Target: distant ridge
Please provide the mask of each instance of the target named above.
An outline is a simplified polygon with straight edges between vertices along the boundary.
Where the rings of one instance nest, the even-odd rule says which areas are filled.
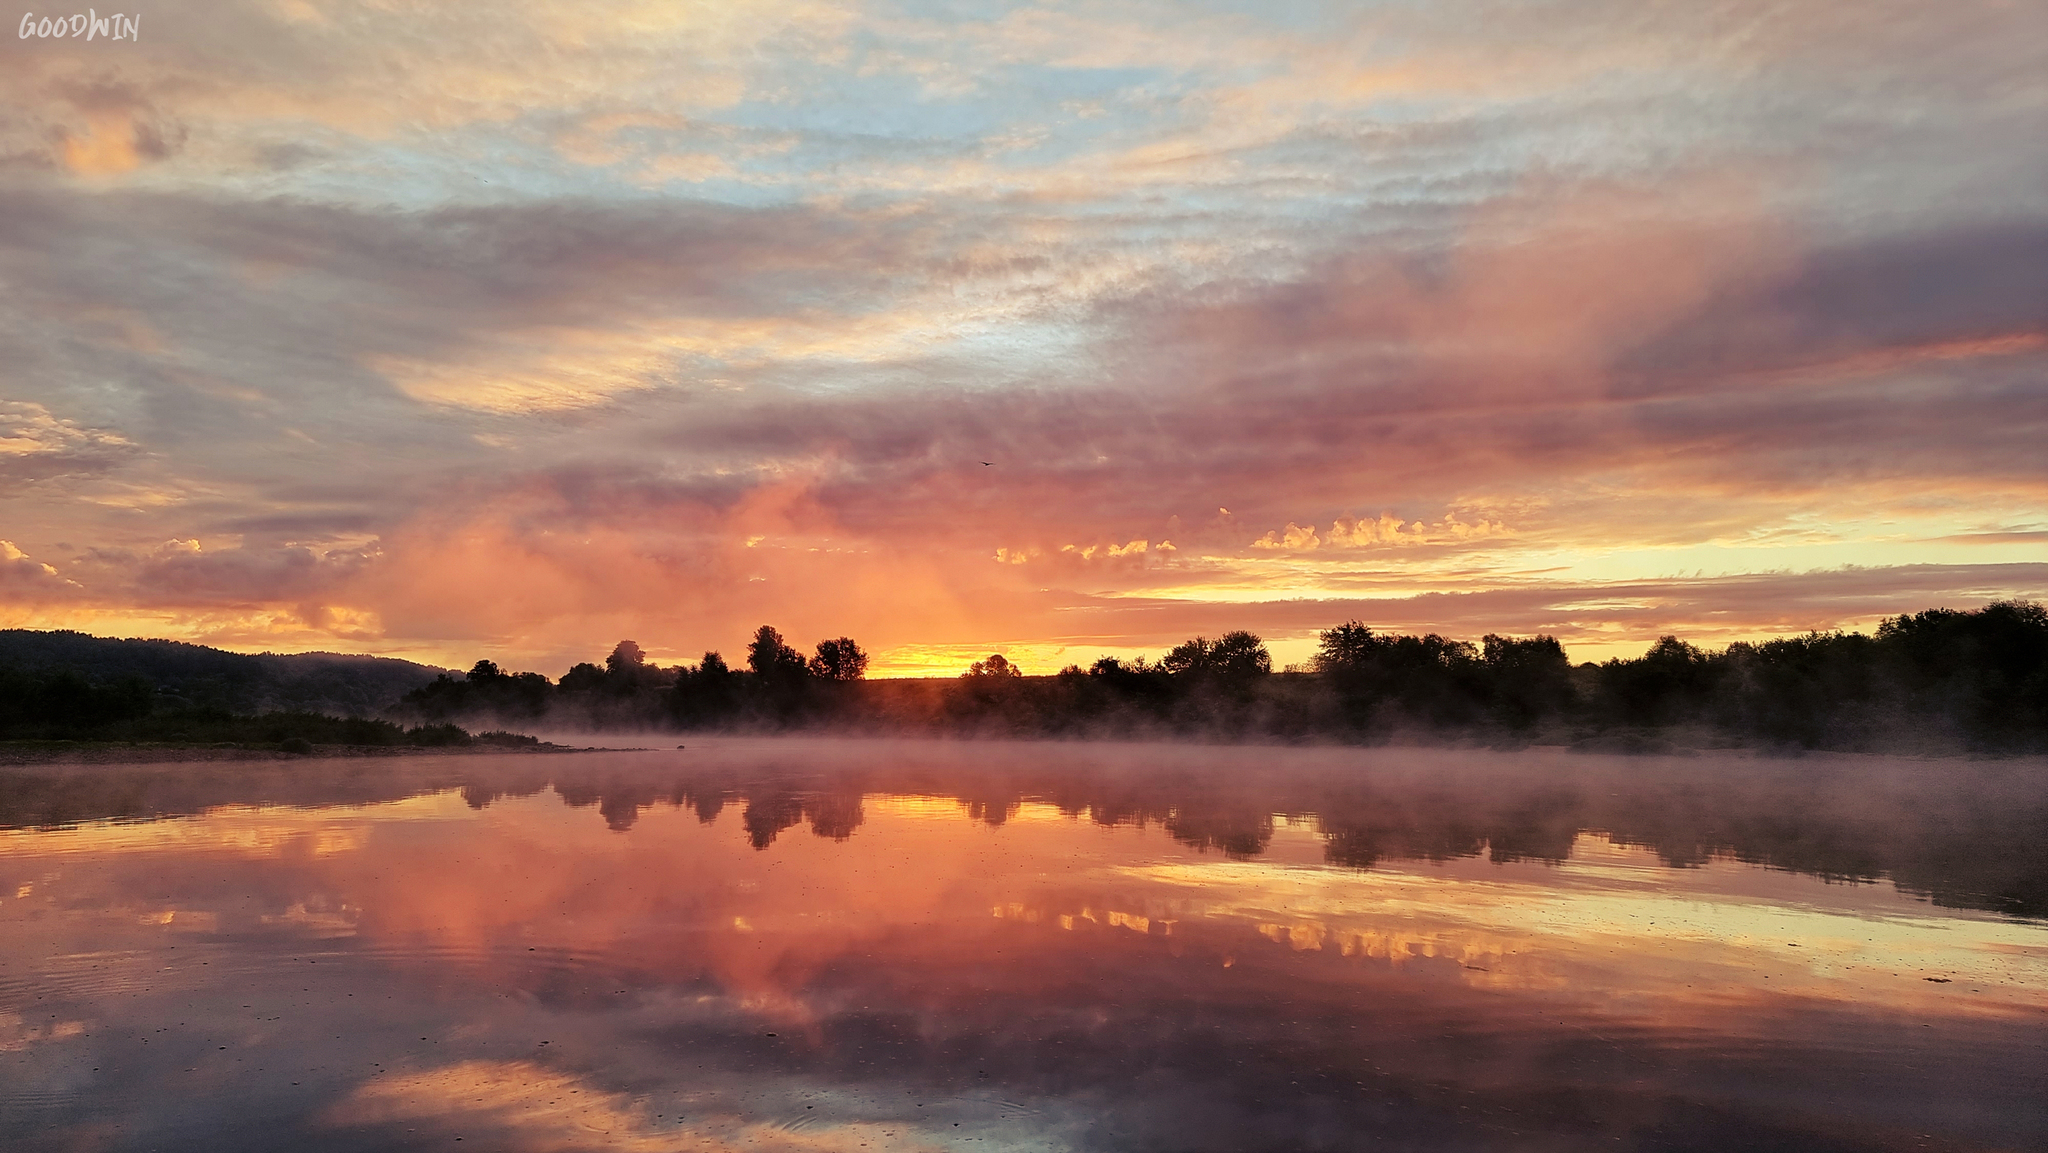
[[[153,684],[164,705],[215,708],[242,715],[286,711],[374,717],[405,694],[432,682],[447,670],[394,658],[327,653],[246,655],[181,641],[98,637],[77,631],[0,630],[0,668],[31,672],[71,672],[97,684],[140,678]]]

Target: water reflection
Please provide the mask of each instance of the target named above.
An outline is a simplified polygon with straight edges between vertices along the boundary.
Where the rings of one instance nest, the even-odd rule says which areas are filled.
[[[2041,764],[1612,759],[1516,754],[732,742],[679,753],[9,771],[0,787],[0,1136],[17,1148],[447,1148],[456,1136],[488,1148],[1088,1149],[2015,1148],[2048,1138],[2041,840],[2048,814]]]
[[[571,808],[595,807],[609,829],[625,833],[649,807],[683,805],[708,824],[733,803],[754,847],[765,850],[785,831],[808,822],[819,835],[846,840],[862,825],[864,794],[951,796],[971,819],[1000,827],[1029,799],[1101,825],[1158,826],[1183,844],[1243,861],[1266,851],[1276,812],[1313,815],[1330,863],[1368,869],[1383,860],[1564,861],[1585,829],[1653,850],[1666,865],[1696,867],[1720,856],[1845,882],[1887,879],[1940,905],[2048,917],[2048,790],[2038,761],[1889,761],[1873,758],[1595,758],[1548,752],[1490,753],[1229,750],[1141,747],[990,745],[964,752],[957,747],[791,741],[714,743],[686,755],[527,757],[0,769],[0,828],[57,828],[94,820],[171,818],[237,802],[317,806],[385,801],[452,788],[474,809],[549,789]]]

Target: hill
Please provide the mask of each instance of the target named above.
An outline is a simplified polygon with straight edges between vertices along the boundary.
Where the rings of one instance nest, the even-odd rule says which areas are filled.
[[[327,653],[246,655],[179,641],[105,638],[72,631],[0,630],[0,670],[40,677],[67,672],[98,686],[140,680],[151,685],[159,707],[209,709],[240,715],[286,712],[373,717],[408,693],[434,681],[445,670],[398,659]]]

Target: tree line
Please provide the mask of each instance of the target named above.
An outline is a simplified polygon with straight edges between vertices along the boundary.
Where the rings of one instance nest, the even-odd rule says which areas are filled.
[[[1667,635],[1638,657],[1574,665],[1556,638],[1487,635],[1477,642],[1379,632],[1355,620],[1324,629],[1311,661],[1277,672],[1262,638],[1244,631],[1187,639],[1155,660],[1109,657],[1047,675],[1027,675],[1002,653],[973,662],[957,679],[867,680],[868,654],[848,636],[821,640],[806,654],[764,624],[735,665],[711,651],[694,663],[663,668],[632,641],[621,641],[601,663],[577,663],[557,680],[480,660],[465,674],[443,673],[369,707],[240,709],[202,702],[190,673],[177,680],[138,660],[197,659],[154,642],[118,642],[65,634],[9,634],[14,647],[0,652],[0,738],[397,745],[464,742],[475,729],[642,730],[762,732],[795,729],[1017,737],[1106,737],[1305,741],[1472,740],[1650,752],[1674,743],[1881,751],[2048,752],[2048,611],[2035,602],[2007,601],[1968,611],[1940,609],[1888,618],[1872,633],[1820,633],[1708,650]],[[259,676],[239,697],[276,699]],[[322,677],[345,672],[341,658],[322,657]]]
[[[194,706],[162,694],[154,684],[136,675],[98,683],[75,671],[0,669],[0,741],[49,742],[83,741],[260,748],[293,753],[311,753],[318,746],[421,748],[482,745],[509,747],[538,745],[538,739],[502,731],[474,734],[452,723],[417,723],[409,727],[386,719],[286,710],[241,715],[213,706]]]
[[[649,662],[639,644],[624,640],[601,665],[581,662],[553,683],[536,672],[507,673],[488,660],[405,694],[391,715],[429,723],[456,720],[559,727],[747,731],[801,728],[988,736],[1099,736],[1348,741],[1463,738],[1644,752],[1681,743],[1895,751],[2048,752],[2048,610],[2033,602],[2007,600],[1973,611],[1938,609],[1886,619],[1873,634],[1829,632],[1707,650],[1667,635],[1640,657],[1573,665],[1555,637],[1484,636],[1479,642],[1377,632],[1355,620],[1324,630],[1309,664],[1276,672],[1262,638],[1246,631],[1190,638],[1154,661],[1110,657],[1031,677],[1000,653],[975,662],[956,680],[865,680],[868,656],[850,637],[821,640],[807,657],[770,625],[757,630],[739,667],[708,651],[698,663],[665,668]]]
[[[506,732],[472,733],[452,723],[416,723],[409,727],[386,719],[333,713],[357,711],[328,704],[332,712],[300,708],[238,710],[190,699],[188,678],[159,679],[133,670],[131,663],[101,659],[78,665],[0,664],[0,741],[51,742],[85,741],[247,747],[306,754],[321,746],[428,748],[476,745],[511,747],[538,745],[536,739]],[[276,686],[251,676],[243,700],[269,698]]]

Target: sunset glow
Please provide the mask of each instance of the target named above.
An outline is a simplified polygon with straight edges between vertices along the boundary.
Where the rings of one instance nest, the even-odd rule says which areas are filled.
[[[1401,632],[1556,634],[1576,661],[1637,653],[1664,632],[1704,644],[1872,624],[1894,613],[2048,594],[2048,38],[2029,3],[1443,4],[904,4],[170,0],[147,8],[133,39],[0,39],[0,626],[178,638],[239,650],[378,652],[463,668],[482,656],[553,677],[631,636],[663,664],[737,652],[764,621],[799,644],[850,634],[874,655],[870,675],[952,675],[994,650],[1035,674],[1243,627],[1267,639],[1276,667],[1307,659],[1317,631],[1349,618]]]

